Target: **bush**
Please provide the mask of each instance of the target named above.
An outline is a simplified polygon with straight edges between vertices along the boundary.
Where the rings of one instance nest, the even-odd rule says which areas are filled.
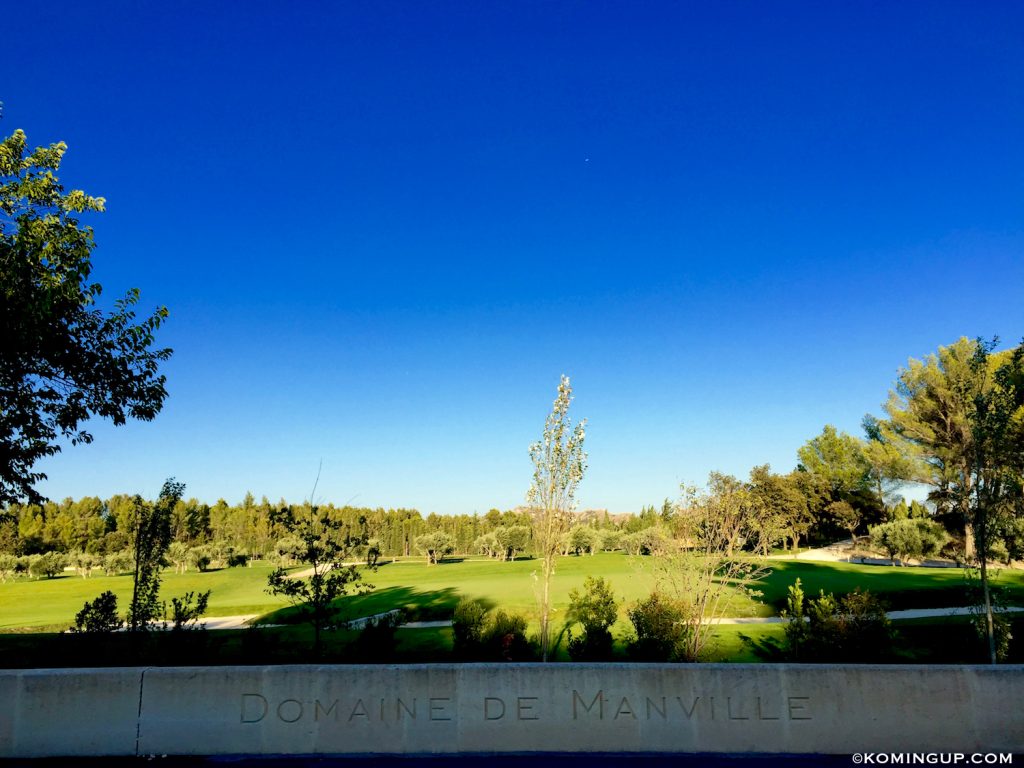
[[[199,619],[206,611],[209,598],[211,593],[209,589],[203,593],[196,594],[188,591],[182,598],[172,598],[172,611],[171,618],[173,631],[181,631],[187,628],[188,624]]]
[[[453,642],[453,651],[457,659],[473,659],[480,653],[484,626],[488,609],[484,603],[478,599],[462,598],[455,608],[452,620]]]
[[[869,592],[858,589],[837,600],[834,595],[820,592],[819,597],[806,601],[798,578],[789,589],[788,608],[782,614],[787,621],[783,654],[786,660],[821,663],[886,661],[894,654],[894,634],[883,602]]]
[[[242,567],[246,566],[249,561],[249,555],[243,552],[233,552],[227,556],[226,562],[227,568]]]
[[[406,620],[404,612],[399,610],[366,621],[353,644],[352,650],[357,660],[375,662],[393,660],[396,647],[396,633],[398,629]]]
[[[481,637],[481,642],[484,658],[488,660],[519,661],[526,661],[535,657],[534,649],[526,638],[526,620],[521,616],[498,610],[487,623]]]
[[[582,593],[575,589],[570,592],[569,621],[581,624],[584,630],[581,636],[570,639],[568,649],[571,659],[579,661],[593,661],[606,660],[612,657],[613,641],[610,629],[617,619],[618,605],[610,585],[605,579],[587,576]]]
[[[121,621],[117,612],[117,597],[112,591],[105,591],[92,601],[87,601],[82,610],[75,616],[75,624],[70,631],[81,633],[106,633],[113,632],[121,626]]]
[[[213,553],[210,547],[203,545],[191,549],[189,553],[189,557],[192,564],[201,572],[205,572],[211,565],[213,558]]]
[[[685,609],[680,603],[654,591],[649,597],[636,603],[627,613],[634,626],[636,638],[629,646],[630,657],[640,661],[678,661],[683,655],[684,645],[688,632]]]

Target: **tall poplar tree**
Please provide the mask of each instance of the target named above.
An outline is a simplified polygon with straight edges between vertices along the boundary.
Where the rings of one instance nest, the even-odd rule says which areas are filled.
[[[572,391],[569,378],[562,375],[558,389],[558,393],[545,423],[542,439],[530,446],[529,453],[534,466],[533,482],[527,496],[533,518],[535,548],[542,561],[542,578],[540,600],[541,639],[542,659],[547,662],[551,650],[550,621],[550,583],[555,570],[555,562],[561,550],[563,538],[571,526],[575,502],[575,492],[585,473],[587,456],[583,449],[586,423],[585,419],[573,427],[569,415]]]

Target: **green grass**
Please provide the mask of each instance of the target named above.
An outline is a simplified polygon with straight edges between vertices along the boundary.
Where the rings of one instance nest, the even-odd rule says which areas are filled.
[[[344,618],[355,618],[404,607],[421,619],[447,618],[461,596],[481,598],[492,606],[524,615],[536,626],[539,561],[521,560],[506,563],[472,558],[429,566],[421,559],[384,563],[375,571],[364,571],[364,580],[375,587],[369,594],[345,597],[339,602]],[[891,609],[966,605],[963,575],[959,569],[910,568],[802,561],[772,560],[772,572],[761,585],[764,604],[750,604],[738,599],[729,607],[731,615],[774,616],[784,604],[788,588],[799,576],[806,595],[816,595],[820,589],[839,594],[861,587],[885,598]],[[50,580],[16,580],[0,584],[0,631],[67,629],[84,603],[107,589],[116,592],[122,611],[130,598],[131,580],[129,576],[81,578],[69,575]],[[208,615],[261,614],[266,622],[287,622],[291,616],[285,600],[266,594],[267,577],[273,566],[256,562],[252,567],[180,574],[164,571],[161,595],[166,599],[192,591],[212,590]],[[606,577],[622,602],[620,626],[626,625],[626,607],[649,593],[655,584],[651,558],[633,558],[615,552],[589,556],[560,558],[552,588],[556,623],[568,607],[569,591],[580,587],[588,574]],[[997,582],[1005,587],[1007,603],[1024,605],[1024,571],[1003,571],[998,574]]]
[[[131,600],[132,578],[126,575],[109,577],[100,575],[84,579],[78,576],[65,575],[52,579],[31,580],[19,579],[0,584],[0,630],[7,631],[32,627],[60,631],[72,625],[76,614],[85,603],[108,589],[117,595],[119,608],[123,611]],[[180,596],[188,592],[212,591],[207,616],[267,613],[286,604],[284,599],[265,594],[267,578],[272,568],[269,564],[254,563],[252,567],[224,569],[201,573],[194,571],[179,575],[169,570],[163,573],[161,597],[169,602],[171,597]]]
[[[123,610],[131,593],[129,576],[83,578],[67,576],[51,580],[17,580],[0,585],[0,654],[9,666],[97,664],[118,665],[135,658],[139,663],[178,664],[284,663],[310,661],[311,631],[307,624],[265,629],[199,633],[176,639],[163,632],[141,640],[119,635],[98,640],[63,634],[82,604],[108,588],[117,593]],[[386,563],[363,576],[375,588],[367,594],[343,598],[339,603],[344,617],[353,618],[405,607],[418,619],[448,618],[461,596],[481,598],[491,606],[527,616],[530,632],[537,632],[538,561],[524,560],[508,563],[469,558],[428,566],[420,559]],[[808,596],[821,589],[839,594],[861,587],[880,595],[892,609],[965,605],[962,572],[954,569],[904,568],[853,564],[772,560],[772,572],[762,583],[765,603],[753,605],[735,601],[732,615],[773,615],[784,602],[788,587],[799,577]],[[162,594],[166,599],[190,591],[212,590],[209,615],[261,614],[266,622],[288,621],[292,612],[285,602],[264,592],[271,565],[256,563],[253,567],[184,574],[164,573]],[[580,587],[588,574],[608,578],[621,602],[620,619],[613,630],[620,653],[631,630],[625,608],[651,591],[655,581],[651,559],[609,553],[560,559],[553,586],[554,622],[560,627],[571,589]],[[897,623],[908,662],[959,663],[978,660],[978,639],[963,617],[941,618]],[[412,662],[451,661],[451,629],[446,627],[399,629],[392,661]],[[744,635],[756,641],[782,637],[782,625],[746,625],[720,626],[705,656],[709,661],[759,661]],[[368,660],[355,645],[359,632],[342,630],[325,633],[324,661]],[[1009,603],[1024,605],[1024,572],[1003,570],[997,576]],[[1015,619],[1015,632],[1024,637],[1024,619]],[[1024,644],[1017,641],[1014,652],[1019,658]],[[557,658],[566,659],[564,648]]]
[[[773,560],[771,566],[773,571],[762,587],[764,602],[774,607],[774,614],[785,605],[788,587],[799,577],[805,595],[816,596],[820,590],[842,595],[858,588],[869,591],[885,600],[891,610],[963,606],[969,603],[962,569],[885,566],[805,561]],[[1003,589],[1008,603],[1024,605],[1024,570],[1003,570],[994,574],[993,583]]]

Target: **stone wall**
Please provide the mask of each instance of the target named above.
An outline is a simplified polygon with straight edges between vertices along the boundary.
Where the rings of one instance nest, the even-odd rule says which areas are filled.
[[[330,754],[579,751],[772,753],[933,752],[1024,752],[1024,667],[753,665],[530,664],[522,665],[315,666],[41,670],[0,672],[0,757],[161,754]]]

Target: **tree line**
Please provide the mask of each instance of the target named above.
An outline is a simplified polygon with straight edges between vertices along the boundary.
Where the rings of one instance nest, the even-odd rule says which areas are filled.
[[[817,544],[870,533],[876,548],[899,560],[944,552],[963,562],[976,561],[980,503],[987,504],[983,533],[987,560],[1024,560],[1024,523],[1018,449],[1023,429],[1021,348],[992,354],[987,343],[963,338],[922,361],[913,360],[900,374],[885,406],[887,419],[865,416],[862,437],[848,434],[828,425],[797,450],[798,465],[791,471],[779,474],[766,464],[752,468],[746,480],[713,471],[705,488],[727,528],[726,549],[767,555],[772,548]],[[0,577],[32,567],[34,576],[52,575],[67,565],[87,577],[94,569],[121,573],[131,566],[129,533],[138,507],[135,496],[117,495],[105,500],[90,497],[38,504],[8,503],[0,512]],[[537,552],[536,525],[528,507],[468,515],[421,514],[418,510],[327,505],[317,508],[343,530],[363,542],[352,554],[356,559],[419,555],[432,564],[454,552],[511,560]],[[272,503],[249,493],[235,505],[221,499],[211,506],[194,498],[177,500],[171,511],[168,561],[178,570],[243,564],[251,560],[297,561],[301,547],[285,522],[309,512],[309,504]],[[617,550],[639,555],[657,553],[679,535],[680,521],[694,489],[685,489],[682,499],[644,507],[638,514],[610,514],[606,509],[576,512],[555,543],[556,553],[580,555]],[[929,486],[928,504],[913,500],[909,505],[897,492],[909,481]],[[978,407],[986,408],[987,426],[978,424]],[[1001,429],[997,439],[983,431]]]

